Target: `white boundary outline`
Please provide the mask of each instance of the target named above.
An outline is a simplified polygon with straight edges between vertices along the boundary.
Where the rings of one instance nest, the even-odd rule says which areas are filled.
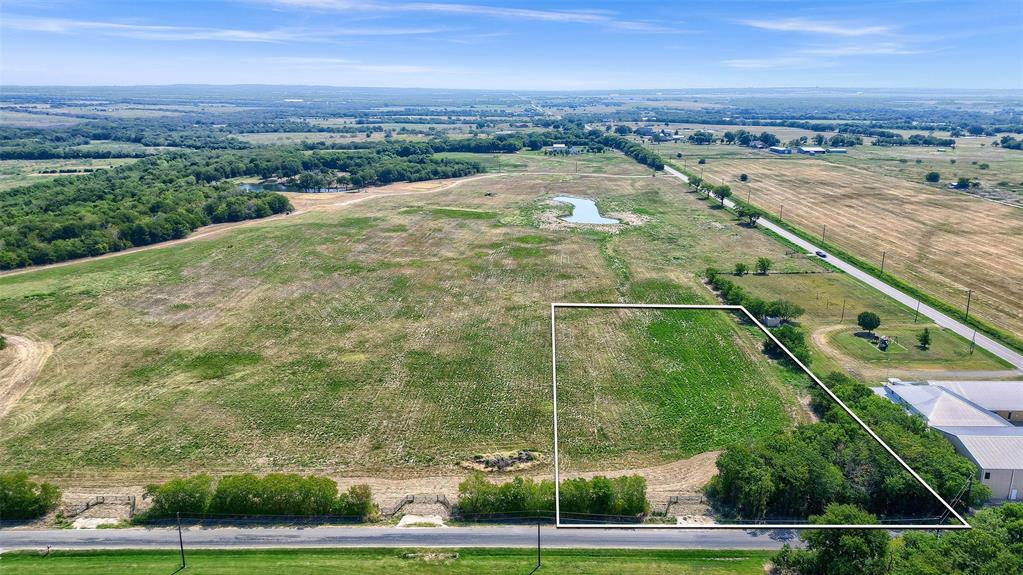
[[[636,304],[622,303],[555,303],[551,302],[551,341],[552,363],[555,490],[555,527],[577,529],[723,529],[862,529],[917,530],[971,529],[969,523],[929,485],[814,374],[787,349],[780,341],[743,306],[739,305]],[[558,435],[557,375],[556,352],[556,311],[558,307],[567,308],[673,309],[720,310],[742,312],[841,407],[942,505],[960,524],[934,525],[904,524],[851,525],[811,524],[773,524],[769,523],[688,525],[646,524],[623,524],[619,523],[597,524],[565,524],[561,522],[560,509],[560,479]]]

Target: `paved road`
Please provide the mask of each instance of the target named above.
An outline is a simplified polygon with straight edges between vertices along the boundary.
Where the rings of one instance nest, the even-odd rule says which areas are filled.
[[[341,527],[284,528],[243,528],[187,529],[183,536],[185,548],[379,547],[535,547],[536,526],[417,528]],[[540,540],[544,547],[577,548],[722,549],[778,549],[786,542],[797,542],[793,531],[629,530],[578,530],[543,527]],[[54,549],[147,549],[176,548],[178,544],[177,532],[174,528],[91,530],[0,530],[0,551],[44,549],[48,546]]]
[[[988,351],[1013,365],[1018,371],[1023,372],[1023,355],[994,340],[966,325],[952,318],[852,265],[828,253],[827,261],[835,267],[907,306],[915,310],[919,304],[920,314],[931,319],[935,324],[952,331],[969,340],[976,336],[976,345]],[[825,250],[762,218],[758,224],[811,253]],[[666,165],[666,172],[686,182],[688,178],[680,172]],[[725,199],[725,206],[734,207],[735,203]]]

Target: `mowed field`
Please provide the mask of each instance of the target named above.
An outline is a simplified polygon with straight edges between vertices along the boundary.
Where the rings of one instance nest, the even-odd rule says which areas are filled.
[[[846,165],[805,157],[781,158],[760,154],[756,159],[708,159],[702,168],[714,183],[729,182],[736,196],[745,200],[748,194],[753,204],[777,216],[783,209],[784,219],[810,233],[820,235],[826,225],[826,239],[865,260],[880,266],[882,252],[886,252],[884,268],[928,293],[962,309],[966,306],[967,290],[973,290],[970,313],[1021,337],[1023,330],[1023,210]],[[749,174],[749,183],[737,182],[740,173]]]
[[[346,573],[375,574],[437,574],[524,575],[536,565],[535,551],[528,549],[470,549],[317,549],[216,551],[202,550],[188,552],[188,573],[219,575],[245,574],[273,570],[282,570],[292,574]],[[617,574],[621,573],[671,575],[761,575],[772,551],[714,551],[598,550],[544,549],[542,559],[543,573],[578,574]],[[57,552],[45,557],[32,553],[5,554],[3,561],[12,571],[23,575],[65,573],[96,575],[131,573],[166,575],[180,565],[180,558],[173,551],[132,551]]]
[[[55,351],[37,381],[0,423],[0,467],[48,475],[173,475],[196,470],[316,470],[334,474],[369,473],[398,477],[435,473],[475,454],[528,447],[548,454],[552,442],[548,308],[550,301],[715,301],[695,275],[709,265],[723,268],[764,255],[774,260],[779,271],[812,271],[818,265],[709,208],[669,178],[583,176],[565,161],[546,166],[572,174],[518,173],[477,178],[435,193],[389,197],[315,210],[168,247],[0,278],[0,311],[5,331],[52,343]],[[636,224],[613,230],[570,227],[556,220],[566,206],[547,202],[556,194],[595,197],[604,213]],[[589,162],[604,162],[604,173],[632,171],[633,162],[609,153]],[[524,156],[518,159],[531,165],[548,159]],[[735,327],[725,322],[723,337],[733,337]]]
[[[718,310],[661,310],[561,308],[557,309],[559,432],[562,471],[587,470],[592,458],[616,457],[629,462],[654,452],[673,461],[781,431],[798,423],[810,422],[811,416],[798,401],[814,382],[767,360],[760,350],[765,336],[756,328],[743,326],[732,313]],[[681,293],[673,300],[699,304],[698,295]],[[672,289],[649,282],[642,290]]]

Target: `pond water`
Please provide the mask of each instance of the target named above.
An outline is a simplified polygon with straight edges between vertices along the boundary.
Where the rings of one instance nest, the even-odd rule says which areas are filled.
[[[593,224],[619,224],[619,220],[602,217],[594,201],[586,199],[560,196],[553,198],[555,201],[572,204],[573,206],[573,211],[571,215],[560,219],[572,223]]]

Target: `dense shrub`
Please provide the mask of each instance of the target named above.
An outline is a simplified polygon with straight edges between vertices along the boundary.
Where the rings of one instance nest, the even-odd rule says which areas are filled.
[[[798,516],[819,513],[830,503],[852,503],[881,516],[907,516],[934,511],[935,500],[875,441],[836,403],[822,391],[814,389],[812,407],[820,418],[820,422],[799,426],[795,430],[726,449],[717,462],[719,473],[707,486],[706,493],[719,511],[744,519]],[[974,480],[977,467],[959,455],[941,435],[928,429],[924,422],[842,374],[835,373],[826,378],[827,385],[943,497],[950,502],[962,494],[957,504],[962,508],[982,502],[989,496],[989,489]]]
[[[458,509],[467,516],[501,514],[528,514],[553,515],[555,508],[555,493],[553,481],[545,480],[538,482],[520,476],[502,484],[490,482],[483,473],[474,473],[459,484]],[[640,476],[629,476],[613,478],[599,476],[590,480],[578,479],[563,481],[561,485],[561,511],[566,514],[609,516],[634,516],[644,514],[650,509],[646,497],[646,480]]]
[[[201,475],[169,481],[161,485],[147,486],[146,495],[153,498],[153,505],[148,515],[155,518],[171,516],[178,512],[190,515],[326,516],[331,515],[356,516],[366,520],[375,517],[378,512],[368,485],[357,485],[339,494],[336,483],[330,478],[277,473],[259,477],[253,474],[226,475],[215,483],[209,475]]]
[[[37,483],[29,480],[26,473],[5,473],[0,475],[0,520],[34,519],[43,515],[55,508],[61,498],[61,491],[54,485],[47,483]]]
[[[148,514],[153,517],[164,517],[173,516],[177,513],[194,515],[207,513],[213,493],[213,478],[205,473],[191,477],[174,479],[161,484],[150,484],[145,487],[145,497],[151,498],[153,502]]]

